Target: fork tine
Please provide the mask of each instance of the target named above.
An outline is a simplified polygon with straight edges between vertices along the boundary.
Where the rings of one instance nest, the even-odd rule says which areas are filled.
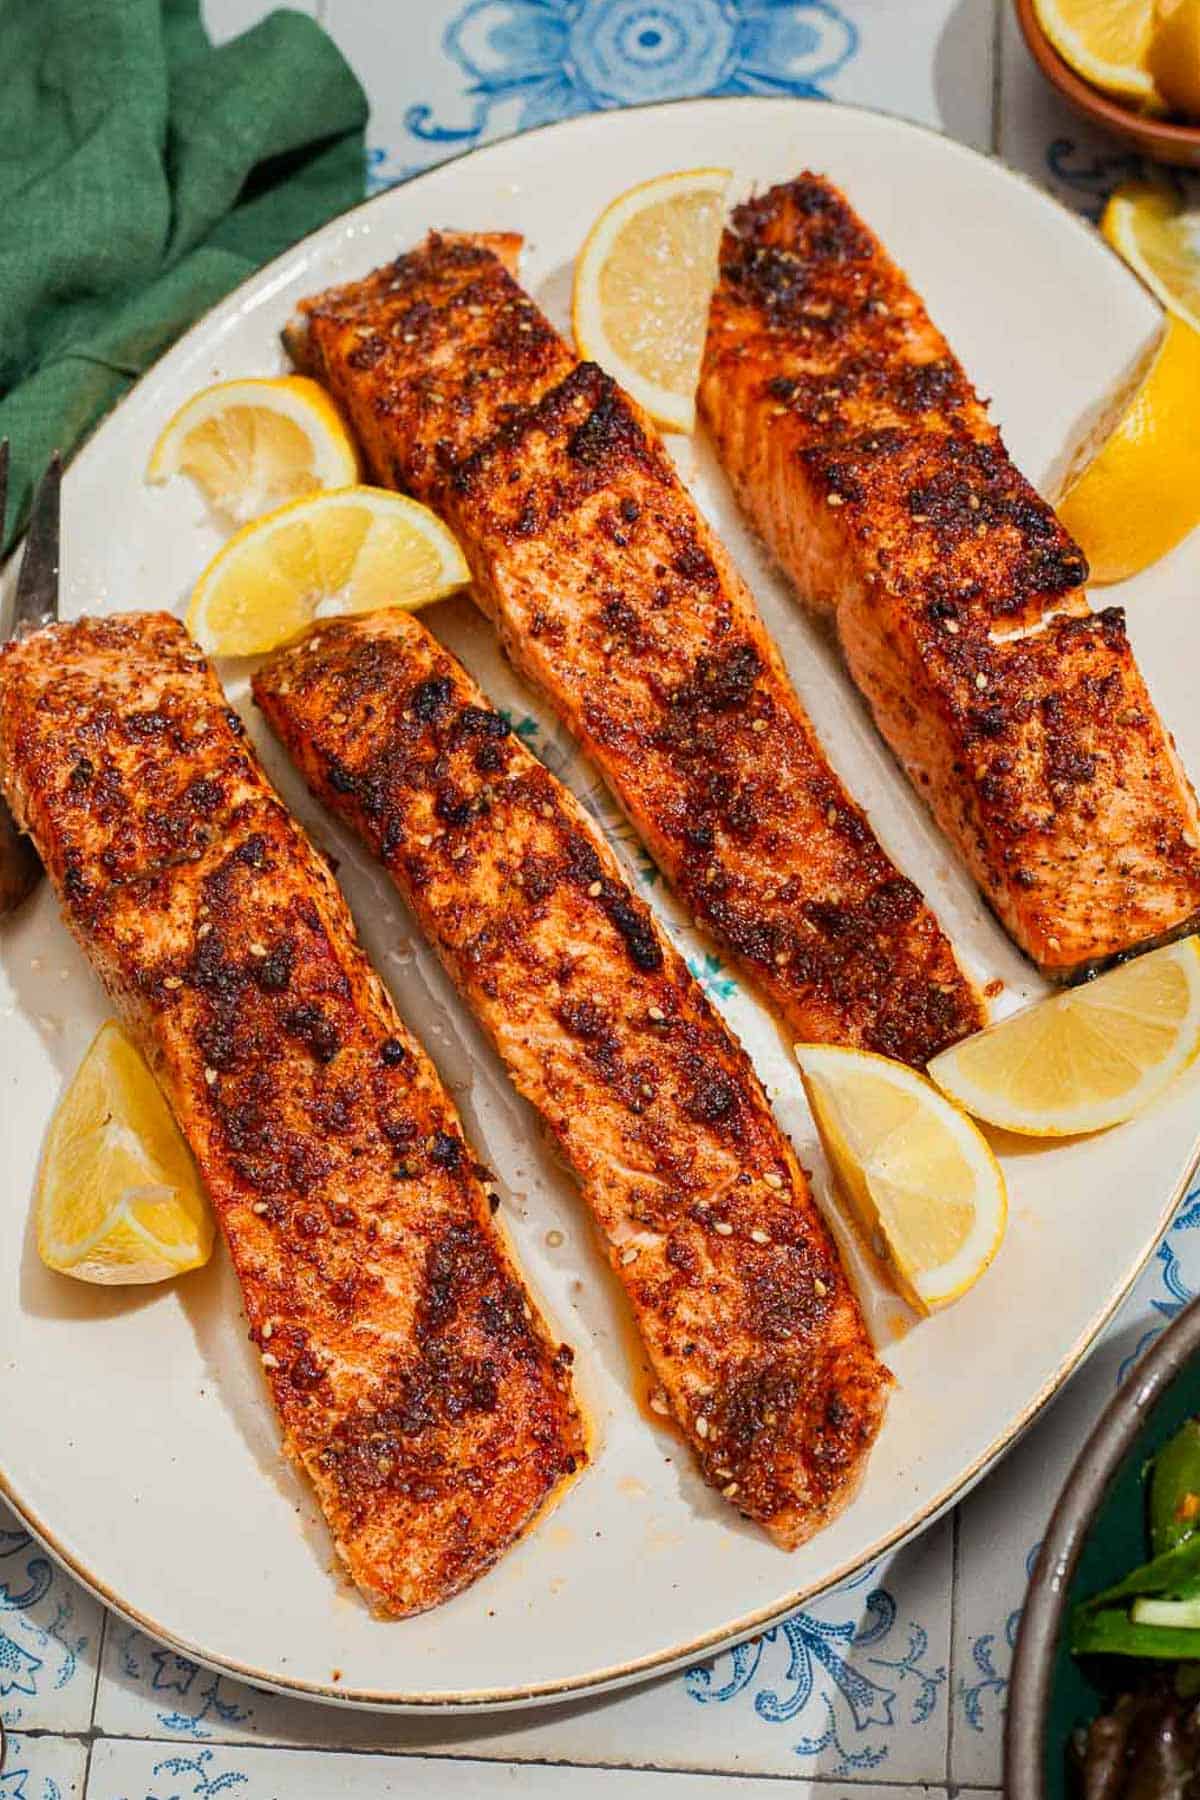
[[[32,631],[58,617],[59,532],[61,456],[55,452],[34,495],[22,563],[17,582],[10,635]]]

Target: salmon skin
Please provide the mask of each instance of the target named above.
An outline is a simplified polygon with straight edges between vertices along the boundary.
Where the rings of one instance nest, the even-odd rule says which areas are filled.
[[[149,1060],[191,1148],[223,1229],[288,1453],[313,1483],[339,1554],[364,1596],[381,1614],[408,1615],[439,1603],[484,1573],[585,1460],[584,1430],[570,1390],[570,1352],[551,1340],[493,1225],[488,1193],[448,1095],[366,960],[329,870],[273,792],[206,662],[174,619],[157,613],[55,625],[0,651],[0,767],[9,804],[41,854],[70,926]]]
[[[694,915],[738,961],[799,1039],[856,1044],[918,1064],[982,1024],[981,1006],[917,888],[894,867],[828,762],[747,589],[682,483],[647,419],[595,365],[578,363],[497,256],[482,242],[433,236],[419,249],[361,282],[308,301],[293,346],[346,409],[375,480],[404,488],[438,507],[460,538],[472,568],[475,599],[496,625],[510,658],[544,694],[596,763],[635,827]]]
[[[997,429],[907,279],[832,184],[808,173],[736,209],[724,238],[700,389],[700,406],[741,503],[808,605],[833,620],[850,671],[885,737],[1015,942],[1051,978],[1070,978],[1193,926],[1200,906],[1200,832],[1195,797],[1134,660],[1119,607],[1093,614],[1081,589],[1088,573],[1082,553],[1008,457]]]
[[[712,1009],[579,802],[514,736],[461,666],[410,615],[388,611],[331,625],[271,659],[254,677],[255,698],[315,792],[380,857],[454,981],[580,1184],[610,1263],[628,1298],[659,1390],[711,1484],[789,1549],[823,1526],[853,1494],[882,1419],[891,1377],[874,1356],[857,1302],[791,1146],[775,1121],[745,1053]]]

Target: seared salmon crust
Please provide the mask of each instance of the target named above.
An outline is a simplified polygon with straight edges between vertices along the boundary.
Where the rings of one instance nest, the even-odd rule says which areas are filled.
[[[551,1340],[496,1231],[484,1181],[442,1083],[366,960],[330,870],[272,791],[209,667],[176,621],[163,614],[128,614],[50,627],[0,652],[0,768],[9,805],[38,848],[72,929],[153,1068],[192,1150],[223,1229],[288,1452],[311,1480],[346,1568],[381,1614],[412,1614],[439,1603],[486,1571],[585,1460],[585,1434],[571,1390],[570,1351]]]
[[[740,1046],[715,1013],[579,802],[519,741],[462,668],[411,615],[391,611],[331,624],[270,660],[253,679],[256,699],[317,795],[380,857],[453,979],[578,1180],[611,1265],[630,1302],[656,1383],[711,1484],[789,1548],[819,1530],[853,1494],[882,1419],[891,1378],[874,1356],[856,1300],[803,1173]]]
[[[1093,614],[1081,589],[1088,573],[1082,552],[1008,457],[998,431],[907,279],[832,184],[808,173],[737,208],[723,243],[699,399],[726,471],[749,516],[794,581],[800,599],[834,622],[851,675],[870,704],[880,730],[1017,944],[1051,977],[1068,978],[1193,926],[1200,910],[1200,830],[1195,797],[1134,660],[1119,607]]]
[[[647,419],[595,365],[579,364],[486,242],[437,237],[366,280],[307,301],[293,350],[332,391],[353,424],[375,480],[404,488],[437,507],[457,533],[473,570],[475,599],[493,620],[514,663],[540,688],[597,764],[641,837],[697,918],[737,959],[799,1039],[853,1043],[918,1064],[982,1024],[981,1006],[917,887],[894,867],[828,762],[747,589],[686,489]]]

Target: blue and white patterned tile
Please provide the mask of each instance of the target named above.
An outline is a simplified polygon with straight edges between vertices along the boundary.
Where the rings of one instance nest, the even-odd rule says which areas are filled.
[[[1171,1228],[1092,1356],[1021,1444],[959,1509],[949,1771],[952,1782],[974,1784],[1000,1780],[1003,1720],[1014,1642],[1029,1576],[1045,1525],[1067,1474],[1108,1399],[1137,1360],[1200,1287],[1200,1187],[1181,1204]]]
[[[945,1774],[949,1682],[951,1538],[947,1522],[917,1542],[797,1613],[750,1644],[648,1687],[573,1705],[463,1721],[401,1719],[315,1706],[256,1691],[201,1669],[114,1620],[109,1628],[96,1711],[101,1732],[211,1745],[259,1741],[500,1759],[683,1768],[775,1775],[936,1782]]]
[[[903,113],[986,148],[991,136],[991,10],[979,0],[909,0],[904,8],[883,7],[861,0],[432,0],[417,21],[409,9],[381,9],[371,0],[327,0],[325,23],[364,82],[371,102],[370,177],[374,186],[385,186],[445,157],[498,137],[589,111],[701,94],[760,94],[829,97]]]
[[[86,1800],[210,1800],[219,1793],[233,1800],[328,1800],[335,1792],[341,1800],[424,1800],[446,1777],[444,1769],[426,1759],[367,1755],[343,1756],[273,1748],[210,1748],[170,1752],[159,1742],[100,1739],[93,1748]],[[570,1773],[572,1800],[703,1800],[714,1792],[708,1776],[645,1771],[578,1769]],[[484,1763],[465,1758],[454,1763],[453,1788],[457,1800],[494,1800],[519,1793],[533,1800],[557,1800],[565,1788],[562,1768]],[[944,1800],[944,1790],[862,1785],[852,1789],[857,1800]],[[727,1791],[743,1800],[776,1800],[777,1788],[769,1781],[750,1778],[730,1783]],[[799,1796],[811,1790],[807,1782],[794,1790]]]
[[[870,0],[846,0],[844,12],[858,33],[859,48],[827,85],[831,98],[900,115],[934,127],[983,151],[992,144],[995,29],[993,9],[983,0],[906,0],[906,5],[880,5]]]
[[[703,1766],[840,1779],[936,1782],[944,1777],[947,1749],[952,1535],[948,1520],[879,1566],[869,1569],[756,1639],[686,1673],[682,1691],[710,1715],[703,1729]],[[737,1739],[740,1755],[721,1754],[730,1737]]]
[[[69,1731],[86,1730],[91,1721],[103,1608],[62,1570],[27,1533],[9,1509],[0,1502],[0,1720],[10,1729]]]
[[[46,1735],[11,1734],[7,1740],[7,1750],[0,1773],[0,1800],[82,1800],[87,1754],[86,1744],[77,1739]]]

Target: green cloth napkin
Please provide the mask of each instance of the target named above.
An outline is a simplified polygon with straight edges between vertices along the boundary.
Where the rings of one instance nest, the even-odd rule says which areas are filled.
[[[197,0],[0,0],[0,434],[11,439],[9,542],[35,481],[55,447],[67,453],[186,326],[266,260],[363,197],[365,96],[340,54],[316,24],[301,14],[280,10],[223,47],[213,49],[200,22]]]

